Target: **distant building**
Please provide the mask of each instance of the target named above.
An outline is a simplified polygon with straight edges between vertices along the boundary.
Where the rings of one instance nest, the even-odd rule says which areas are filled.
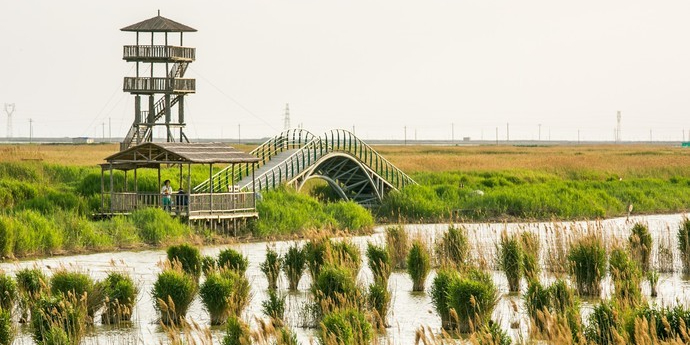
[[[94,139],[89,137],[74,137],[76,138],[72,138],[72,143],[77,144],[90,144],[94,143]]]
[[[469,142],[471,139],[471,137],[463,137],[463,141],[465,142]]]
[[[690,147],[690,142],[682,142],[681,145],[681,147]]]

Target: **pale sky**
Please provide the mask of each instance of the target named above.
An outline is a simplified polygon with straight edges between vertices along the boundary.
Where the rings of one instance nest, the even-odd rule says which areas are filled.
[[[134,44],[136,35],[119,29],[154,16],[160,8],[161,15],[199,30],[185,35],[185,45],[197,48],[196,57],[185,77],[197,78],[197,93],[186,98],[189,138],[236,138],[239,123],[243,138],[269,137],[282,130],[284,103],[290,103],[292,124],[320,133],[331,128],[353,129],[364,139],[402,139],[405,125],[410,139],[450,139],[453,123],[456,138],[495,140],[497,127],[501,141],[506,138],[506,124],[510,122],[510,139],[537,139],[541,123],[541,139],[576,140],[579,129],[582,140],[613,140],[617,111],[622,111],[622,140],[650,140],[673,140],[690,139],[690,1],[586,1],[398,0],[182,1],[92,1],[22,1],[0,0],[0,103],[15,103],[14,136],[28,136],[29,118],[33,119],[34,137],[101,136],[104,122],[106,135],[110,118],[113,136],[123,137],[133,121],[134,97],[121,91],[123,76],[134,76],[133,64],[122,60],[122,45]],[[6,136],[6,116],[0,107],[0,136]]]

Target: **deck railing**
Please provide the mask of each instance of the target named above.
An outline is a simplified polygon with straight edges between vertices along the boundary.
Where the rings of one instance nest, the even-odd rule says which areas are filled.
[[[183,61],[195,61],[195,48],[175,46],[157,45],[128,45],[123,47],[123,59],[128,60],[146,59],[147,60],[160,60]]]
[[[166,78],[158,77],[124,77],[123,92],[142,93],[165,93],[169,92],[176,93],[191,93],[195,92],[195,79]]]
[[[187,194],[173,194],[171,197],[171,203],[169,206],[164,203],[162,194],[154,193],[117,192],[109,195],[105,194],[106,199],[110,200],[110,213],[129,213],[141,208],[156,207],[164,208],[175,214],[188,216],[203,215],[224,214],[246,212],[253,212],[255,209],[255,194],[250,192],[215,193]]]

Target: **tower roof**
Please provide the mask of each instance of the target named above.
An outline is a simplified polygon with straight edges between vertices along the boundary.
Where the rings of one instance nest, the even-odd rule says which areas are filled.
[[[157,16],[123,28],[122,27],[121,31],[139,32],[195,32],[198,30],[185,25],[166,18],[161,16],[159,11]]]

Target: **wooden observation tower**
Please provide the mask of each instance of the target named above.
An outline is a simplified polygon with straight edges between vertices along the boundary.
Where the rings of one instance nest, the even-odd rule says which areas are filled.
[[[198,30],[160,16],[160,10],[157,16],[120,29],[123,31],[136,33],[136,44],[123,46],[123,60],[136,64],[136,77],[124,77],[123,92],[128,92],[135,96],[134,122],[120,147],[121,151],[142,143],[153,141],[153,129],[157,126],[164,126],[166,130],[166,142],[190,142],[183,131],[185,124],[184,96],[195,92],[195,79],[184,78],[188,64],[195,60],[195,48],[183,47],[183,36],[185,32],[194,32]],[[179,45],[172,45],[169,40],[174,33],[179,33]],[[173,109],[177,105],[177,120],[173,120]]]

